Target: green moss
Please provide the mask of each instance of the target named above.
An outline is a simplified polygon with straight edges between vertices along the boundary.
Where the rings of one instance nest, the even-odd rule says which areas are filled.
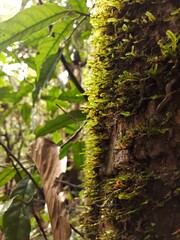
[[[86,80],[86,93],[89,97],[86,109],[88,116],[86,144],[86,152],[87,158],[84,171],[85,177],[84,183],[86,190],[87,209],[84,216],[87,239],[109,239],[120,233],[115,231],[119,228],[122,235],[127,221],[128,222],[139,214],[149,201],[143,197],[149,178],[148,174],[141,171],[134,173],[136,166],[131,167],[124,173],[123,168],[118,170],[108,181],[103,171],[103,167],[108,155],[112,130],[115,125],[118,118],[124,119],[127,124],[136,115],[145,113],[149,102],[153,101],[157,105],[164,97],[165,91],[165,87],[175,72],[179,37],[175,28],[171,30],[171,21],[176,21],[178,15],[175,10],[167,11],[166,4],[173,2],[169,0],[164,1],[132,0],[97,0],[94,12],[91,18],[93,29],[93,36],[92,45],[93,51],[91,59],[89,62],[89,79]],[[123,134],[119,139],[119,143],[122,149],[130,149],[132,142],[139,137],[147,137],[161,134],[165,134],[169,131],[169,127],[172,116],[169,115],[162,118],[152,116],[148,119],[144,117],[142,121],[131,128],[125,130]],[[126,187],[114,188],[118,180],[121,180]],[[102,222],[106,225],[107,233],[103,233],[102,226]],[[154,9],[162,9],[159,12]]]

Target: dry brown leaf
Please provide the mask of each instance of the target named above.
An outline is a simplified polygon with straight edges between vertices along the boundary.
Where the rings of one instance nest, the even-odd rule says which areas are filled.
[[[32,154],[32,158],[34,161],[42,179],[42,182],[46,201],[51,222],[51,226],[54,240],[68,240],[70,237],[70,225],[68,220],[68,216],[66,206],[64,202],[64,194],[59,183],[55,180],[63,173],[63,169],[61,161],[59,159],[59,147],[49,140],[44,138],[39,138],[36,142],[32,144],[32,149],[31,147]]]

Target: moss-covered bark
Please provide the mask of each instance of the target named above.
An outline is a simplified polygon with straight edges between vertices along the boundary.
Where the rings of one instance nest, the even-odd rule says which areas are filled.
[[[180,218],[178,201],[179,191],[179,185],[180,133],[180,111],[179,107],[180,101],[180,85],[178,77],[179,63],[178,9],[179,5],[178,1],[170,0],[158,0],[154,1],[148,0],[97,0],[92,17],[93,33],[93,57],[90,63],[90,75],[87,85],[89,100],[87,106],[88,117],[86,147],[87,151],[87,162],[85,168],[86,210],[84,221],[87,239],[119,239],[123,240],[160,239],[178,239]]]

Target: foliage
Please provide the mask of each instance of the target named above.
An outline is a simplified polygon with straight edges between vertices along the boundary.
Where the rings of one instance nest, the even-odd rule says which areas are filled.
[[[91,27],[89,21],[89,11],[85,0],[69,0],[64,3],[60,0],[53,4],[52,1],[39,1],[38,5],[35,4],[28,8],[24,7],[31,1],[22,1],[22,10],[16,15],[7,21],[0,23],[0,66],[1,70],[0,75],[0,152],[1,160],[0,164],[1,208],[1,215],[0,227],[6,240],[19,239],[46,239],[50,235],[49,228],[45,227],[48,223],[47,213],[43,205],[44,198],[41,190],[42,184],[38,173],[34,167],[29,150],[33,140],[41,136],[47,137],[56,143],[62,146],[60,156],[68,158],[68,163],[67,176],[73,170],[77,176],[75,180],[68,177],[65,182],[70,185],[63,185],[66,190],[68,196],[71,196],[70,206],[74,199],[79,197],[79,191],[75,191],[69,188],[73,181],[73,185],[81,183],[81,169],[84,162],[84,148],[83,131],[81,127],[84,123],[86,116],[81,109],[81,105],[86,102],[86,96],[83,95],[84,91],[82,84],[82,75],[86,64],[88,49],[88,41],[91,31]],[[35,207],[37,201],[42,203],[39,207]],[[34,186],[38,189],[38,193],[34,190]],[[65,74],[67,79],[62,79]],[[77,137],[79,141],[74,141]]]

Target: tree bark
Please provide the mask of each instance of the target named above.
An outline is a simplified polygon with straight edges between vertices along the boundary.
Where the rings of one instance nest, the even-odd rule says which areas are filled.
[[[180,148],[180,84],[178,76],[179,64],[178,10],[179,5],[178,1],[171,0],[157,1],[144,0],[128,1],[98,0],[92,16],[93,36],[92,44],[94,48],[93,59],[90,64],[90,76],[87,85],[88,104],[86,108],[88,113],[87,136],[86,142],[87,160],[85,168],[86,210],[84,221],[87,239],[155,240],[167,240],[180,239],[180,227],[179,184],[180,176],[179,172]]]

